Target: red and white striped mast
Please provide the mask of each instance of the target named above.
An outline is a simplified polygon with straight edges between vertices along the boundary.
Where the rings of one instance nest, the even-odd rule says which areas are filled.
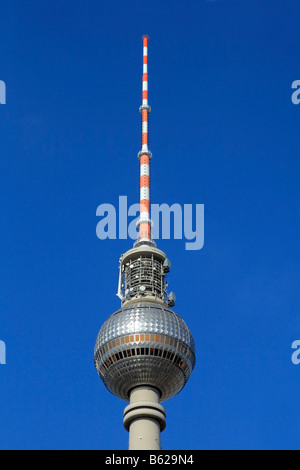
[[[150,244],[156,246],[151,236],[151,230],[152,222],[150,218],[150,161],[152,157],[152,153],[150,151],[148,146],[149,142],[149,115],[151,111],[148,101],[148,43],[149,37],[145,34],[143,37],[143,86],[142,105],[140,108],[140,112],[142,115],[142,150],[139,152],[138,157],[140,161],[140,218],[138,223],[139,233],[138,239],[136,245],[143,244]]]

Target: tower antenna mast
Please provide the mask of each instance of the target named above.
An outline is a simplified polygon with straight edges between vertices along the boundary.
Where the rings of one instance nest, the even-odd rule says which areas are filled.
[[[142,148],[138,155],[140,162],[140,219],[138,223],[139,231],[139,235],[138,240],[135,246],[145,243],[156,246],[151,237],[151,227],[152,223],[150,217],[150,161],[152,157],[152,154],[149,149],[149,117],[151,110],[148,100],[148,46],[149,36],[143,35],[143,84],[142,105],[140,108],[140,112],[142,116]]]

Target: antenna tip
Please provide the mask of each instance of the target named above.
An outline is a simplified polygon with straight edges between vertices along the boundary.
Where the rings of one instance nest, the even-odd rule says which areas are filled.
[[[149,39],[149,36],[148,35],[144,35],[143,34],[142,39]]]

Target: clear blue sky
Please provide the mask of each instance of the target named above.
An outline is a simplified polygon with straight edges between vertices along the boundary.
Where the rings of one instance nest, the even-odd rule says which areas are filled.
[[[299,448],[300,436],[299,392],[300,367],[291,363],[291,343],[300,338],[299,285],[299,139],[300,107],[291,103],[291,82],[300,79],[300,4],[298,0],[218,0],[214,1],[144,0],[113,1],[89,0],[2,0],[0,22],[0,77],[7,85],[7,106],[0,106],[0,206],[1,220],[0,339],[7,343],[7,366],[0,366],[0,448],[51,449],[126,449],[128,434],[122,427],[122,414],[125,403],[107,393],[93,366],[93,346],[102,322],[120,306],[116,293],[119,256],[133,245],[131,241],[100,241],[96,236],[96,207],[103,202],[116,204],[120,195],[128,195],[130,203],[138,201],[138,153],[141,144],[139,107],[141,103],[142,34],[150,34],[149,55],[152,169],[152,202],[205,204],[205,248],[198,252],[185,251],[183,241],[163,241],[158,245],[167,252],[173,263],[169,285],[177,294],[176,310],[186,321],[195,335],[198,364],[188,385],[180,395],[165,403],[169,422],[162,436],[163,449]]]

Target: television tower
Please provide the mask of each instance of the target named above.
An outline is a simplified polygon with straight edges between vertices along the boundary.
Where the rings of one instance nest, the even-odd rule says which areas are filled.
[[[160,433],[166,428],[166,411],[160,403],[174,396],[181,391],[187,382],[195,365],[195,348],[192,334],[182,318],[171,309],[175,304],[175,296],[172,292],[168,295],[166,275],[170,270],[171,264],[165,253],[157,248],[151,236],[150,201],[150,162],[152,155],[148,147],[149,116],[151,109],[148,103],[148,36],[143,36],[143,101],[140,110],[142,117],[142,149],[138,155],[140,162],[140,216],[138,224],[139,234],[133,248],[120,257],[118,295],[121,301],[121,308],[108,318],[101,328],[97,338],[94,353],[95,365],[100,377],[109,391],[118,397],[130,403],[124,410],[124,428],[129,431],[129,450],[160,450]]]

